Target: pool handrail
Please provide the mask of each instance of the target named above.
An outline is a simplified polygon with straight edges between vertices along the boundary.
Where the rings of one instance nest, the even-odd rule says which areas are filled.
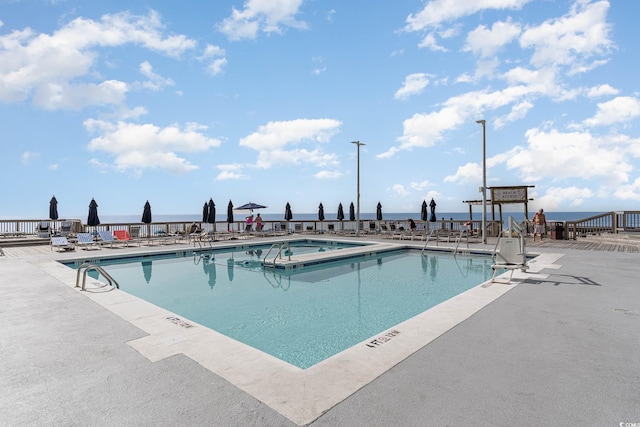
[[[85,291],[86,282],[86,278],[88,271],[93,270],[98,271],[98,273],[103,275],[107,280],[109,285],[118,289],[119,289],[119,285],[117,281],[112,277],[101,267],[93,263],[85,262],[77,269],[76,282],[75,287],[79,287],[80,274],[82,273],[83,277],[81,290]]]

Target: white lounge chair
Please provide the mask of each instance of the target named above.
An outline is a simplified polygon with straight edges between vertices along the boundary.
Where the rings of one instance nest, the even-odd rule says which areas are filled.
[[[101,244],[109,244],[112,249],[114,245],[115,244],[120,244],[124,243],[116,239],[110,231],[106,231],[104,230],[102,231],[98,231],[101,240]]]
[[[61,248],[63,252],[64,251],[72,251],[76,248],[73,244],[68,241],[66,237],[52,237],[51,240],[51,249],[52,251],[55,246],[59,252]]]
[[[524,273],[528,268],[526,254],[521,243],[519,238],[507,237],[503,238],[499,238],[494,256],[494,263],[492,264],[493,274],[491,281],[493,283],[503,283],[507,284],[511,282],[514,270],[521,269]],[[507,281],[500,281],[496,280],[497,271],[501,269],[506,269],[511,272]]]
[[[78,233],[77,236],[77,246],[80,248],[88,249],[92,248],[99,249],[99,243],[93,240],[91,233]]]

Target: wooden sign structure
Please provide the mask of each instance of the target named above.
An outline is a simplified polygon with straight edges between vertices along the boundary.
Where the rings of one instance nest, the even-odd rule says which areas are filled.
[[[486,204],[491,206],[491,215],[492,221],[495,221],[495,206],[498,205],[499,215],[499,220],[501,224],[503,223],[502,204],[524,204],[524,218],[528,220],[528,201],[534,200],[528,197],[528,188],[533,188],[536,186],[530,185],[528,186],[509,186],[487,187],[490,191],[490,200],[486,200]],[[472,206],[477,205],[482,205],[482,200],[472,200],[470,201],[463,201],[469,205],[469,217],[472,221]],[[493,235],[496,233],[490,233]]]

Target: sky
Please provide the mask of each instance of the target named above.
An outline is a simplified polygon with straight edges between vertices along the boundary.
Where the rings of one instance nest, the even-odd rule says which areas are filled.
[[[639,52],[636,24],[640,6],[637,0],[398,0],[218,0],[214,2],[30,0],[0,0],[0,138],[2,150],[0,218],[47,218],[50,197],[56,195],[60,217],[83,218],[93,197],[102,215],[136,214],[148,199],[155,214],[197,214],[211,197],[219,209],[252,201],[268,206],[262,213],[281,213],[288,201],[294,213],[316,213],[320,202],[328,213],[356,201],[360,181],[360,212],[374,212],[379,201],[386,212],[420,212],[421,201],[434,199],[440,212],[467,212],[466,200],[480,200],[485,158],[487,187],[529,185],[529,210],[597,212],[640,209],[640,91],[637,75]],[[476,120],[486,120],[483,159],[483,128]],[[522,212],[521,204],[504,209]]]

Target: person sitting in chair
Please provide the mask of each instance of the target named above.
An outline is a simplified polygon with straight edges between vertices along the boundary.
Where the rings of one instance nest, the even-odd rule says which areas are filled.
[[[246,232],[250,232],[252,230],[252,226],[254,217],[253,214],[250,214],[250,215],[246,217],[246,225],[245,230]]]

